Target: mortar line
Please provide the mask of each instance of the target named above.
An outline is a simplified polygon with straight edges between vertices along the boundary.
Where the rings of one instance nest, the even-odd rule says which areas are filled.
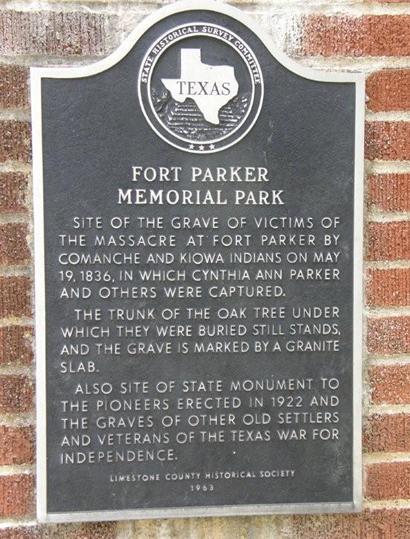
[[[395,317],[410,316],[410,307],[406,306],[400,307],[401,306],[389,307],[368,307],[364,306],[364,312],[368,317],[373,319]]]
[[[32,427],[35,425],[35,421],[34,412],[26,412],[24,413],[18,413],[12,414],[0,413],[0,425],[5,427],[16,428]]]
[[[319,10],[320,14],[343,16],[348,15],[352,16],[369,15],[408,15],[409,3],[387,4],[352,2],[338,2],[335,6],[334,2],[325,2],[321,1],[310,3],[303,2],[299,0],[283,0],[273,5],[269,2],[257,3],[251,3],[231,2],[234,6],[239,7],[242,11],[260,14],[288,14],[292,15],[299,14],[305,15],[316,14]],[[59,0],[45,2],[35,2],[27,3],[16,0],[7,4],[7,9],[24,12],[36,9],[40,11],[49,11],[70,12],[75,11],[86,13],[117,15],[122,8],[132,9],[140,13],[152,13],[152,10],[165,4],[162,2],[125,2],[121,0],[117,2],[103,1],[88,1],[78,3],[72,0],[63,1]]]
[[[365,268],[372,269],[383,269],[387,270],[394,269],[405,269],[410,268],[410,260],[401,260],[397,261],[364,261]]]
[[[391,122],[410,121],[410,110],[392,111],[381,111],[375,112],[370,110],[366,110],[365,116],[367,121],[384,121]]]
[[[6,317],[4,318],[0,318],[0,327],[17,326],[26,326],[33,327],[34,323],[32,318],[28,317]]]
[[[380,404],[376,405],[374,404],[369,406],[369,410],[368,417],[375,415],[385,415],[410,414],[410,404]]]
[[[361,57],[341,56],[332,56],[328,57],[316,56],[298,56],[293,58],[303,65],[322,70],[328,70],[359,71],[363,72],[368,75],[382,70],[395,68],[398,69],[406,69],[410,68],[410,58],[406,56],[397,56],[393,57],[387,56],[365,56]]]
[[[0,519],[0,529],[5,529],[9,528],[20,527],[23,523],[26,527],[30,527],[30,526],[34,527],[38,525],[38,523],[36,520],[29,516],[25,517],[24,516],[14,519]]]
[[[406,174],[410,173],[410,161],[385,161],[375,160],[373,161],[365,160],[366,175],[381,174]]]
[[[32,277],[33,275],[32,267],[30,266],[0,266],[0,277]]]
[[[31,222],[30,215],[26,212],[23,212],[19,213],[0,213],[0,225],[19,223],[27,224]]]
[[[376,358],[367,359],[366,363],[369,367],[376,366],[404,366],[410,364],[410,356],[402,357],[400,355],[394,358],[381,356]]]
[[[0,465],[0,476],[5,476],[20,475],[22,474],[27,475],[33,475],[35,468],[34,464],[12,464],[8,465]]]
[[[19,162],[18,162],[9,161],[4,163],[0,163],[0,173],[20,172],[31,175],[31,173],[32,169],[31,164]]]
[[[410,211],[398,212],[386,212],[374,210],[368,210],[368,222],[401,222],[401,221],[405,222],[410,220]]]
[[[27,109],[16,109],[0,108],[0,121],[17,121],[22,122],[20,121],[30,122],[31,118],[30,111]]]
[[[0,376],[15,375],[20,375],[33,376],[35,372],[34,366],[21,363],[18,362],[14,363],[4,364],[0,365]]]
[[[372,453],[363,453],[363,461],[365,465],[377,464],[382,463],[389,463],[410,462],[410,452],[376,452]]]
[[[401,508],[406,509],[410,508],[410,499],[400,499],[372,500],[364,499],[364,507],[373,510],[378,510],[385,509],[392,510]]]

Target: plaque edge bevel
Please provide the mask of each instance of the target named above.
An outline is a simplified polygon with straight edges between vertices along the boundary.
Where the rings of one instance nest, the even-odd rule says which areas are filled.
[[[34,75],[31,67],[30,93],[32,124],[33,210],[34,278],[35,336],[34,340],[35,346],[36,392],[35,400],[36,404],[36,499],[37,517],[40,522],[47,522],[47,511],[46,507],[47,493],[47,453],[46,449],[47,431],[46,414],[47,406],[46,391],[47,387],[46,380],[46,328],[45,319],[46,315],[45,300],[45,281],[44,228],[43,168],[42,147],[42,122],[41,99],[41,77]]]
[[[326,514],[357,513],[362,510],[362,502],[335,502],[327,503],[323,502],[305,503],[261,504],[206,506],[157,508],[147,509],[105,510],[97,511],[65,512],[46,513],[41,523],[63,523],[131,520],[167,519],[172,518],[192,518],[217,517],[287,515],[298,514]]]
[[[270,35],[261,30],[251,16],[234,7],[211,0],[201,0],[194,3],[184,0],[161,8],[145,17],[112,54],[92,64],[73,67],[30,67],[30,74],[33,156],[34,276],[36,384],[36,495],[37,518],[40,523],[52,523],[144,519],[283,514],[316,514],[358,512],[362,510],[363,497],[362,488],[362,370],[363,278],[364,145],[365,95],[365,74],[357,72],[322,71],[304,66],[293,60],[277,47]],[[82,78],[100,73],[114,66],[124,58],[141,37],[152,25],[173,14],[200,10],[208,10],[228,15],[245,25],[260,39],[275,59],[291,72],[306,79],[319,82],[342,83],[355,83],[355,93],[354,201],[353,272],[353,342],[352,373],[353,377],[352,444],[352,474],[353,492],[352,501],[333,503],[320,502],[308,503],[232,505],[190,507],[90,511],[49,513],[47,509],[47,490],[46,403],[46,366],[45,281],[42,133],[41,78]]]

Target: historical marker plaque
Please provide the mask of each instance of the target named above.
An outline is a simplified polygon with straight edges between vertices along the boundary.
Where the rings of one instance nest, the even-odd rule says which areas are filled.
[[[273,48],[238,11],[210,3],[175,4],[147,19],[111,57],[88,67],[32,70],[34,143],[38,397],[38,506],[40,519],[54,521],[283,512],[353,511],[360,507],[360,387],[363,81],[360,75],[318,73],[296,65]]]

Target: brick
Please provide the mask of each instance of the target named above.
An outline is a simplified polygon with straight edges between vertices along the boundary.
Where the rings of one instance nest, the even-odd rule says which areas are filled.
[[[392,69],[377,72],[370,75],[366,80],[367,108],[372,111],[400,111],[410,109],[410,70],[406,69]]]
[[[14,223],[12,224],[0,225],[0,265],[11,265],[28,263],[30,259],[30,252],[27,241],[28,230],[27,225]]]
[[[0,516],[4,518],[22,517],[34,512],[34,481],[32,475],[24,474],[19,475],[0,476]]]
[[[381,174],[377,175],[370,175],[368,178],[368,189],[367,198],[369,208],[373,207],[380,210],[390,212],[405,212],[410,211],[410,174]]]
[[[367,347],[368,353],[373,354],[387,355],[394,354],[403,354],[410,353],[410,316],[397,316],[399,317],[379,318],[368,319],[367,330]]]
[[[33,399],[34,395],[32,382],[25,376],[13,375],[4,375],[0,377],[0,412],[9,413],[24,413],[33,410]]]
[[[25,527],[21,526],[17,526],[19,527],[5,528],[0,529],[0,539],[42,539],[42,528],[35,526],[29,526]]]
[[[374,414],[369,417],[365,425],[363,444],[366,452],[410,452],[410,414],[401,413],[399,414]]]
[[[25,212],[27,209],[28,187],[28,178],[24,173],[18,172],[7,172],[5,173],[0,173],[0,212]]]
[[[111,49],[107,44],[107,36],[111,33],[110,28],[117,17],[100,14],[83,12],[29,11],[2,10],[0,14],[0,54],[7,55],[31,55],[36,54],[64,56],[89,56],[105,54]]]
[[[102,523],[66,524],[52,525],[42,525],[25,526],[21,525],[8,528],[0,528],[0,539],[113,539],[117,536],[116,531],[116,523],[104,522]]]
[[[401,268],[399,269],[372,269],[367,272],[367,304],[371,306],[410,306],[410,268]]]
[[[9,317],[31,316],[31,290],[29,277],[0,277],[0,318]]]
[[[33,357],[32,343],[33,331],[31,327],[25,326],[16,326],[8,326],[0,327],[0,365],[12,364],[13,363],[27,365],[31,364]]]
[[[400,121],[396,122],[380,121],[367,122],[365,128],[365,157],[370,160],[410,160],[410,122],[406,122]]]
[[[410,404],[410,365],[390,365],[388,366],[380,366],[369,368],[369,381],[371,392],[371,399],[374,404]]]
[[[0,162],[13,161],[27,162],[30,160],[31,150],[30,126],[27,122],[19,121],[9,121],[0,121]]]
[[[405,260],[410,258],[410,221],[399,221],[395,222],[387,222],[383,223],[377,222],[368,223],[367,252],[367,258],[372,261],[389,260]]]
[[[20,427],[22,428],[4,426],[0,425],[0,465],[15,465],[32,463],[34,460],[34,435],[32,427]]]
[[[296,515],[290,518],[290,523],[286,528],[287,535],[283,534],[283,537],[287,537],[295,539],[406,539],[410,536],[408,534],[410,527],[410,509],[383,509],[381,510],[365,510],[359,514],[331,515]]]
[[[367,498],[379,500],[390,499],[404,499],[410,497],[410,462],[388,462],[372,464],[367,466],[366,475],[366,480],[365,493]]]
[[[295,30],[295,25],[288,33],[287,40],[290,45],[290,54],[320,56],[346,56],[350,57],[365,56],[410,56],[410,15],[369,15],[358,17],[342,16],[311,15],[300,19]]]
[[[116,531],[116,527],[114,523],[106,522],[108,523],[87,523],[75,525],[59,525],[52,529],[48,528],[43,531],[42,539],[55,539],[59,538],[70,539],[113,539],[117,536]]]
[[[0,108],[23,109],[28,107],[28,70],[19,66],[7,65],[0,65]]]

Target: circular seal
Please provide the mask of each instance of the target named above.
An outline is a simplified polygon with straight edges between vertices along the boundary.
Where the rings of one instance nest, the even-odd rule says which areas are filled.
[[[148,50],[141,65],[138,80],[138,95],[141,107],[146,119],[157,135],[176,148],[193,153],[214,153],[230,147],[243,138],[254,125],[260,113],[263,97],[263,78],[257,58],[249,46],[237,35],[225,28],[214,24],[197,22],[178,26],[161,35]]]

